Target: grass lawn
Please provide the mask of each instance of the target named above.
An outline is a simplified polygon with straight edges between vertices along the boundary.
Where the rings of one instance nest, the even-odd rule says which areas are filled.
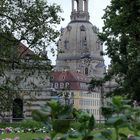
[[[14,134],[16,133],[4,134],[0,134],[0,140],[4,139],[5,138],[14,138],[16,136],[20,137],[20,140],[32,140],[34,138],[40,138],[38,137],[43,138],[44,138],[49,134],[45,133],[31,133],[27,132],[29,133],[18,133]],[[120,132],[122,132],[126,134],[134,134],[132,132],[127,129],[121,129]],[[112,135],[112,140],[115,140],[115,136],[116,138],[114,131]],[[70,139],[69,137],[69,140],[81,140],[81,138],[76,138],[78,139],[75,138],[71,139],[73,138]],[[97,130],[92,132],[94,133],[94,134],[99,132]],[[99,139],[94,139],[97,140]]]
[[[46,133],[20,133],[14,134],[10,133],[12,134],[0,134],[0,140],[4,139],[5,138],[13,138],[17,136],[21,139],[19,140],[32,140],[34,138],[40,138],[38,137],[43,138],[44,138],[49,135]],[[75,139],[78,140],[82,140],[79,138]],[[71,140],[75,140],[73,139],[68,139]]]
[[[0,140],[4,139],[5,138],[13,138],[17,136],[20,137],[20,140],[32,140],[34,138],[39,138],[37,137],[46,138],[44,137],[48,134],[44,133],[15,133],[17,134],[13,133],[9,133],[11,134],[0,134]]]

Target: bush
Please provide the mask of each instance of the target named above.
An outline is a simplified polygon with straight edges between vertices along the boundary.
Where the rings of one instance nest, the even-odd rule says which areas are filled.
[[[70,124],[74,121],[70,119],[66,119],[64,120],[55,120],[53,123],[53,129],[57,132],[63,133],[67,132],[70,128]]]
[[[9,127],[9,126],[14,128],[19,127],[20,123],[20,122],[9,123],[7,122],[2,122],[4,123],[0,123],[0,128],[4,128]]]
[[[43,127],[43,124],[40,122],[39,122],[32,120],[24,120],[20,123],[20,127],[23,128],[31,128],[31,129],[35,128],[39,128]]]

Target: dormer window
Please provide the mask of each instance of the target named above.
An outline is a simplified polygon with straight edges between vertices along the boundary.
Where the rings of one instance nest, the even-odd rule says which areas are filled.
[[[55,89],[58,89],[58,83],[55,83]]]
[[[64,83],[60,83],[60,89],[64,89]]]
[[[65,83],[65,88],[69,88],[70,87],[70,83],[68,82]]]

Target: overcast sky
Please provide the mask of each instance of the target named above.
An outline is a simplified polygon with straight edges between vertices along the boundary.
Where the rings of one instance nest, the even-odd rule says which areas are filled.
[[[89,0],[89,6],[90,22],[94,25],[96,25],[101,31],[103,24],[103,20],[101,19],[104,13],[104,8],[105,10],[106,6],[110,4],[110,0]],[[58,28],[64,27],[68,26],[67,25],[70,21],[70,16],[72,7],[71,4],[71,0],[48,0],[49,3],[56,3],[60,5],[63,10],[63,13],[60,15],[65,19],[62,23],[61,21],[61,25],[58,26]],[[105,56],[105,61],[106,65],[108,65],[109,61]]]

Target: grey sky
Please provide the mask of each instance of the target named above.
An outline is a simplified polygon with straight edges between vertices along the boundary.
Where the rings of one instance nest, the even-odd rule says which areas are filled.
[[[102,17],[104,13],[103,9],[107,8],[106,7],[110,2],[110,0],[89,0],[89,8],[90,20],[92,23],[93,24],[100,28],[100,30],[103,25],[103,20],[100,18]],[[63,10],[63,11],[62,15],[61,13],[62,17],[66,20],[62,22],[61,25],[63,27],[65,27],[68,23],[70,21],[71,7],[72,7],[71,4],[71,0],[48,0],[49,3],[56,3],[60,5]]]
[[[103,20],[101,19],[104,13],[103,9],[107,8],[105,7],[110,4],[110,0],[89,0],[89,6],[90,22],[94,25],[95,25],[101,30],[103,26]],[[71,0],[48,0],[49,3],[55,3],[60,5],[63,10],[63,13],[60,15],[65,19],[62,23],[61,21],[61,25],[58,26],[59,30],[61,27],[66,27],[67,25],[70,21],[70,16],[72,7],[71,4]],[[109,64],[109,60],[106,56],[105,58],[105,62],[107,66]]]

